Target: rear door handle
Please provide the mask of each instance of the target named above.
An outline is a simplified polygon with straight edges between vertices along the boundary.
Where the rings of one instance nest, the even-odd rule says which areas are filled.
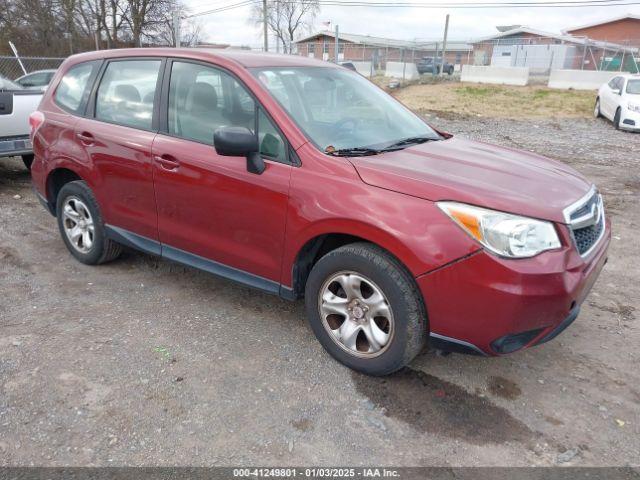
[[[160,156],[156,155],[154,158],[157,163],[165,170],[170,171],[177,171],[180,164],[178,160],[174,157],[170,155],[165,154]]]
[[[76,134],[78,138],[83,145],[88,146],[93,145],[95,141],[94,137],[91,133],[87,132],[80,132]]]

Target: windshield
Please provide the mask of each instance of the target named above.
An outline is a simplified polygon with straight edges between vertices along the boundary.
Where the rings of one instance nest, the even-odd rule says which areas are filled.
[[[23,88],[17,84],[9,80],[4,77],[0,76],[0,90],[22,90]]]
[[[626,93],[629,94],[640,94],[640,79],[637,80],[635,79],[631,80],[628,80],[627,84]]]
[[[441,140],[440,136],[423,121],[397,101],[360,75],[347,69],[318,67],[274,68],[252,69],[254,74],[265,86],[316,146],[326,153],[342,150],[368,148],[384,148],[406,139],[419,137],[428,140]]]

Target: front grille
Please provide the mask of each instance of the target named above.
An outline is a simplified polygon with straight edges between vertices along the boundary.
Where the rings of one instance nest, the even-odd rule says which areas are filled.
[[[605,225],[604,208],[601,195],[593,188],[587,196],[564,210],[564,214],[574,240],[577,251],[583,256],[587,255],[595,246],[602,237],[604,232]]]
[[[599,195],[595,192],[583,205],[572,211],[569,217],[570,222],[575,221],[586,215],[590,214],[592,210],[599,200]]]
[[[604,217],[602,214],[598,223],[597,224],[588,226],[583,228],[572,230],[578,252],[582,255],[589,251],[599,239],[604,228]]]

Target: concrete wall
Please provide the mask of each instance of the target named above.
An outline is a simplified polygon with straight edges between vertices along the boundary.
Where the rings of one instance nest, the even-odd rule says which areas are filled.
[[[602,84],[607,82],[618,73],[616,72],[581,70],[574,70],[559,69],[551,71],[548,83],[549,88],[565,89],[588,90],[597,90]]]
[[[410,80],[419,79],[420,77],[415,63],[410,63],[394,62],[388,61],[386,65],[385,76],[392,77],[405,80]]]
[[[527,85],[529,76],[529,67],[503,67],[481,66],[463,65],[461,77],[461,82],[471,82],[493,84],[517,85],[522,86]]]
[[[372,74],[372,62],[368,61],[354,61],[350,62],[355,66],[357,72],[366,77],[370,77]]]

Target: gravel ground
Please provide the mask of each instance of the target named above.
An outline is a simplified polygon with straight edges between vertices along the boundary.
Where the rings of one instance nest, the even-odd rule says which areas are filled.
[[[640,457],[639,374],[640,243],[636,233],[640,223],[640,136],[614,131],[610,124],[597,120],[525,121],[430,117],[433,124],[450,132],[530,150],[566,161],[599,184],[615,229],[608,263],[576,323],[553,342],[503,358],[479,358],[460,355],[438,356],[429,351],[419,356],[407,370],[386,379],[368,378],[345,369],[323,352],[304,320],[302,303],[291,303],[140,253],[128,253],[114,263],[97,268],[80,265],[65,251],[53,218],[44,211],[31,191],[28,174],[17,160],[0,161],[0,465],[409,465],[637,465]]]

